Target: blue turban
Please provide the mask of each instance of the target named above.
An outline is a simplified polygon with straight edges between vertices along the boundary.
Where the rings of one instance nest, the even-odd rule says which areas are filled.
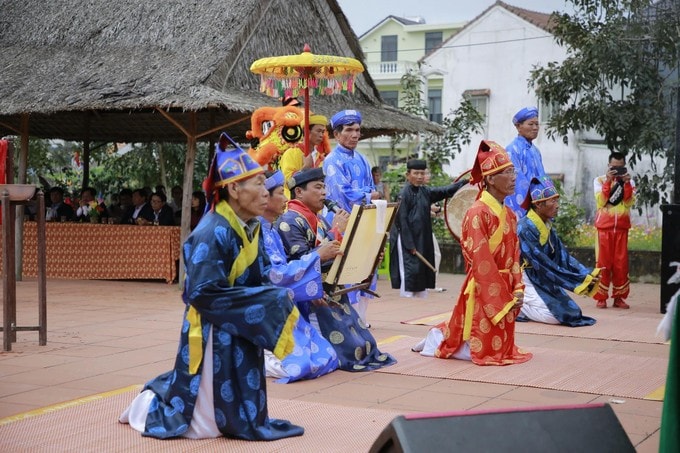
[[[516,113],[513,118],[513,124],[517,125],[529,119],[533,118],[538,117],[538,107],[525,107]]]
[[[284,185],[284,177],[283,173],[279,170],[274,173],[269,177],[265,181],[265,188],[269,191],[278,187]]]
[[[331,121],[330,119],[331,128],[334,129],[340,126],[356,123],[361,124],[362,120],[362,117],[359,111],[353,110],[344,110],[338,112],[332,116]]]

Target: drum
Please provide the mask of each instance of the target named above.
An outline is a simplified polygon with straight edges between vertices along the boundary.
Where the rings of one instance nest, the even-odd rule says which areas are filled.
[[[465,214],[479,196],[479,186],[468,184],[459,189],[451,198],[447,199],[444,208],[444,217],[446,225],[453,236],[459,241],[461,241],[462,235],[462,225]],[[457,179],[469,179],[469,172],[467,172]]]

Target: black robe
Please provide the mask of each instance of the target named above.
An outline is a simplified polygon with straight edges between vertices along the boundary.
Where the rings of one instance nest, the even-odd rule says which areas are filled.
[[[458,189],[469,182],[465,180],[441,187],[414,186],[407,183],[399,195],[400,205],[390,233],[390,273],[391,285],[393,289],[399,289],[401,285],[401,279],[399,271],[399,258],[397,246],[398,237],[401,237],[401,245],[404,264],[404,290],[412,292],[418,292],[435,287],[435,273],[424,264],[416,255],[412,255],[409,250],[416,249],[428,262],[434,266],[434,245],[432,237],[432,223],[430,211],[431,204],[454,195]]]

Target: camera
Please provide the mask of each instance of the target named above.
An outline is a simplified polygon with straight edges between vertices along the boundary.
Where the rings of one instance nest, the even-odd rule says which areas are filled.
[[[627,174],[627,168],[624,166],[613,166],[609,169],[615,171],[616,176],[622,176],[626,174]]]

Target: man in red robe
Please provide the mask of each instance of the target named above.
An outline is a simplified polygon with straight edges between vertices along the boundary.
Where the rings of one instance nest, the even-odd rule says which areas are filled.
[[[449,322],[441,324],[430,331],[427,338],[413,349],[423,354],[441,358],[453,358],[469,360],[479,365],[506,365],[526,362],[532,358],[532,354],[519,349],[514,342],[515,320],[522,305],[524,286],[521,273],[519,240],[516,233],[517,219],[512,210],[503,204],[506,196],[513,193],[516,176],[515,169],[505,150],[495,142],[482,140],[471,175],[470,184],[479,184],[482,190],[478,199],[467,211],[463,221],[461,247],[466,262],[467,276]]]

